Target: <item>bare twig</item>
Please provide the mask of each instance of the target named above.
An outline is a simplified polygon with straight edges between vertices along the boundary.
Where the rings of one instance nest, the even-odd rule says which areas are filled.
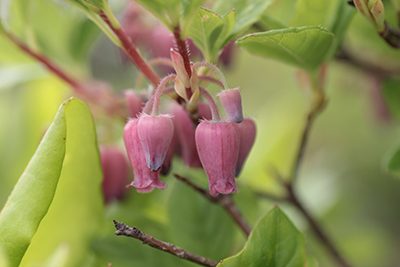
[[[181,248],[169,243],[161,241],[151,236],[144,233],[139,229],[135,227],[130,227],[124,224],[125,223],[120,223],[114,220],[114,224],[116,229],[115,235],[122,235],[140,240],[144,244],[148,245],[152,247],[166,252],[178,257],[198,264],[204,266],[213,267],[217,265],[218,263],[209,259],[200,256],[187,251]]]
[[[173,174],[177,179],[185,183],[195,190],[205,198],[211,202],[222,206],[229,213],[232,218],[247,236],[249,236],[251,232],[251,228],[237,207],[233,200],[232,195],[218,195],[217,197],[213,197],[208,191],[204,189],[199,187],[186,178],[177,174]]]
[[[333,243],[326,233],[318,223],[304,206],[299,200],[294,192],[292,184],[287,184],[287,190],[289,195],[288,197],[288,201],[297,207],[308,221],[309,225],[313,231],[323,244],[324,244],[328,251],[339,265],[343,267],[350,267],[350,264],[346,262],[346,261],[341,255],[338,250]]]
[[[121,42],[122,45],[125,52],[135,65],[156,88],[161,79],[151,68],[147,63],[141,56],[122,28],[118,29],[114,28],[106,14],[101,10],[99,15],[103,19],[116,35]]]

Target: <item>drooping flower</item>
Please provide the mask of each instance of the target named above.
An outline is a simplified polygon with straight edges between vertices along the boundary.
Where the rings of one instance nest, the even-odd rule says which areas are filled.
[[[100,150],[101,163],[103,174],[102,189],[106,205],[115,199],[121,199],[125,196],[126,190],[125,186],[128,182],[129,176],[129,167],[126,159],[124,155],[121,150],[115,147],[109,147],[101,146],[99,150]]]
[[[228,115],[232,121],[238,123],[242,122],[243,118],[242,108],[241,97],[240,92],[238,88],[224,90],[218,95],[221,103]]]
[[[234,192],[238,192],[235,180],[235,168],[238,158],[240,143],[240,137],[236,124],[230,121],[220,121],[216,122],[212,121],[203,121],[198,126],[196,130],[196,141],[197,149],[201,162],[209,180],[209,190],[211,195],[215,196],[220,193],[227,194]]]
[[[123,133],[125,145],[127,151],[128,157],[132,167],[134,175],[134,179],[132,183],[126,187],[136,187],[138,192],[143,193],[151,192],[155,188],[165,189],[167,186],[165,183],[159,179],[159,171],[155,172],[151,171],[147,166],[145,155],[142,145],[140,141],[137,128],[139,120],[135,119],[136,120],[130,120],[126,125]]]
[[[256,126],[254,121],[250,118],[245,118],[241,123],[237,124],[240,136],[240,146],[238,159],[236,164],[235,173],[235,177],[238,177],[242,169],[244,163],[254,143],[256,134]]]
[[[201,163],[197,152],[195,138],[195,127],[192,121],[182,106],[174,104],[170,106],[169,111],[173,116],[174,127],[178,140],[180,151],[185,165],[191,167],[195,168],[197,167],[201,167]]]
[[[171,118],[167,115],[154,116],[152,115],[145,115],[139,118],[138,127],[138,135],[144,151],[147,164],[148,168],[153,171],[158,171],[163,163],[172,139],[174,131],[174,126]]]

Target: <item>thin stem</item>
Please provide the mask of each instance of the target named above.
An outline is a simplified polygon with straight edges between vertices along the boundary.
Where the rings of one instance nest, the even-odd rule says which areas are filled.
[[[142,110],[142,113],[146,113],[146,114],[150,112],[150,109],[154,100],[155,96],[154,93],[146,103]],[[175,90],[174,87],[168,87],[163,90],[162,94],[166,94],[174,91]]]
[[[208,102],[211,110],[212,116],[212,120],[214,121],[218,121],[220,120],[219,111],[218,113],[218,108],[213,98],[208,92],[208,91],[204,89],[205,88],[199,86],[200,91],[202,95],[203,95]]]
[[[203,75],[199,75],[198,78],[199,80],[203,80],[208,81],[214,83],[223,88],[224,88],[224,86],[222,82],[221,81],[210,76]]]
[[[50,71],[64,81],[70,85],[73,89],[79,93],[82,93],[82,88],[79,82],[73,79],[60,68],[52,62],[45,56],[37,53],[33,51],[25,44],[15,36],[10,33],[6,33],[6,36],[23,51],[35,59],[43,64]]]
[[[251,228],[237,207],[234,202],[231,194],[227,195],[218,195],[217,197],[213,197],[208,191],[204,189],[199,187],[186,178],[177,174],[174,174],[175,177],[189,186],[200,194],[205,198],[211,202],[219,205],[223,207],[229,213],[232,218],[245,234],[249,236],[251,232]]]
[[[288,201],[295,205],[301,212],[307,220],[311,228],[316,235],[324,245],[335,260],[340,266],[345,267],[349,267],[351,266],[341,255],[338,250],[325,232],[309,212],[299,200],[294,192],[291,184],[287,184],[287,190],[289,194]]]
[[[306,147],[308,142],[310,130],[314,120],[315,116],[316,113],[312,112],[308,114],[305,126],[304,126],[301,138],[300,144],[298,149],[297,154],[291,174],[291,182],[293,183],[297,178],[300,166],[303,160]]]
[[[191,75],[192,76],[190,64],[189,54],[188,47],[186,41],[181,39],[181,30],[179,24],[174,30],[173,35],[174,33],[174,36],[178,51],[182,57],[184,63],[185,69],[190,79]]]
[[[193,64],[194,68],[201,67],[206,67],[215,71],[215,72],[219,77],[219,78],[223,85],[225,89],[229,89],[229,87],[225,77],[221,70],[215,65],[207,62],[197,62]]]
[[[382,32],[378,32],[378,33],[388,44],[394,48],[400,48],[400,31],[393,29],[385,20],[385,26]]]
[[[101,10],[99,15],[107,24],[113,31],[121,42],[123,48],[126,53],[135,65],[154,86],[157,86],[160,81],[160,77],[153,71],[147,63],[141,56],[135,47],[121,27],[119,28],[115,28],[107,16],[105,12]]]
[[[154,95],[155,95],[153,102],[154,102],[153,104],[152,115],[154,116],[158,115],[160,101],[163,90],[168,83],[174,80],[177,76],[175,74],[171,74],[163,78],[158,86]]]
[[[203,257],[192,253],[174,245],[166,242],[164,242],[144,233],[139,229],[135,227],[131,228],[123,223],[120,223],[114,220],[114,224],[116,229],[115,235],[122,235],[140,240],[144,244],[148,245],[154,248],[164,251],[182,259],[184,259],[198,264],[204,266],[213,267],[217,265],[218,263],[209,259]]]
[[[148,61],[148,65],[152,67],[155,66],[159,65],[163,65],[168,66],[173,68],[173,66],[172,62],[169,58],[165,58],[159,57],[160,58],[155,58]],[[139,72],[136,79],[135,86],[136,89],[139,89],[141,86],[142,81],[144,76],[142,72]]]

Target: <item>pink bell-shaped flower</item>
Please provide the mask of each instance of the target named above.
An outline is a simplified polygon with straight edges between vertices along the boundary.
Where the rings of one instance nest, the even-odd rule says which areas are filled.
[[[139,119],[131,120],[126,124],[123,134],[125,145],[127,151],[128,157],[132,167],[134,175],[134,181],[126,187],[136,187],[138,192],[143,193],[151,192],[155,188],[165,189],[167,186],[165,183],[159,179],[159,172],[154,172],[150,170],[147,166],[146,162],[145,155],[138,133],[138,127]]]
[[[139,118],[138,127],[138,134],[144,151],[147,164],[148,168],[153,171],[158,171],[163,163],[172,139],[174,131],[174,126],[171,118],[167,115],[154,116],[150,115],[145,115]]]
[[[250,118],[245,118],[241,123],[237,124],[240,136],[240,146],[238,159],[236,164],[235,173],[235,177],[238,177],[240,173],[244,163],[254,143],[256,134],[256,126],[254,121]]]
[[[166,154],[163,164],[162,164],[160,173],[165,176],[168,175],[169,172],[172,164],[173,157],[177,148],[178,144],[178,138],[175,130],[174,129],[173,139],[172,137],[171,143]]]
[[[207,121],[203,121],[198,126],[196,132],[196,142],[197,148],[201,162],[209,180],[209,190],[211,195],[215,197],[218,193],[227,194],[234,192],[238,192],[234,177],[236,164],[238,157],[240,145],[240,136],[236,125],[232,121],[227,122],[221,121],[217,122]]]
[[[235,89],[230,89],[222,91],[219,95],[218,94],[221,103],[228,115],[230,119],[234,122],[238,123],[242,122],[243,118],[241,99],[241,97],[240,92],[238,88],[233,88]]]
[[[180,151],[185,165],[191,167],[195,168],[197,167],[201,167],[201,163],[197,152],[195,138],[195,127],[192,121],[182,106],[174,104],[169,108],[169,112],[173,114],[174,130],[175,128],[178,140]]]
[[[115,199],[121,199],[125,196],[126,190],[125,186],[128,181],[129,175],[129,167],[125,156],[119,148],[113,147],[107,147],[101,146],[100,149],[101,163],[103,174],[102,188],[105,201],[106,205]]]

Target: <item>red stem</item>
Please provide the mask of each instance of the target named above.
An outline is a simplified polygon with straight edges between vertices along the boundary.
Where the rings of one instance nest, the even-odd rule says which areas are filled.
[[[115,29],[106,15],[102,9],[99,15],[103,19],[116,35],[121,42],[124,50],[129,57],[136,66],[152,84],[156,87],[161,80],[159,76],[153,71],[147,63],[141,56],[122,28]]]
[[[10,33],[6,33],[6,36],[23,51],[38,61],[44,64],[46,68],[70,85],[78,92],[82,93],[82,90],[79,82],[70,77],[57,66],[53,63],[46,57],[44,55],[40,55],[31,50],[28,46],[21,41],[15,36]]]

